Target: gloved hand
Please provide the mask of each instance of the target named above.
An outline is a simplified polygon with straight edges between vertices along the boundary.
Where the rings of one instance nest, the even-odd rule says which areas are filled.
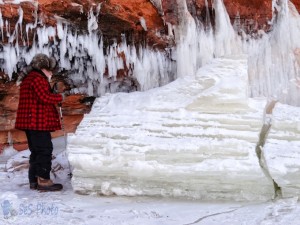
[[[64,93],[66,89],[65,84],[64,86],[63,82],[55,82],[53,85],[52,89],[52,93],[58,94],[59,93]]]
[[[58,92],[58,84],[56,81],[53,85],[52,89],[52,93],[57,94]]]
[[[66,96],[67,96],[69,92],[67,91],[61,91],[60,93],[59,88],[59,86],[57,82],[55,83],[54,84],[52,88],[52,93],[57,94],[61,94],[62,96],[62,100],[63,102]]]
[[[66,96],[66,93],[60,93],[62,96],[62,100],[63,102]]]

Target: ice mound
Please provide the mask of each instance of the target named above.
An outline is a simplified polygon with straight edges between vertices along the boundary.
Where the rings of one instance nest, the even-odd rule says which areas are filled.
[[[139,195],[178,197],[206,199],[265,200],[274,197],[274,192],[272,180],[264,175],[255,151],[263,121],[265,101],[248,99],[247,86],[248,82],[247,69],[247,61],[245,55],[236,57],[216,59],[199,70],[195,78],[187,77],[179,79],[165,86],[144,92],[109,94],[96,100],[90,114],[86,115],[75,133],[68,136],[68,151],[70,163],[74,169],[72,183],[74,191],[81,193],[96,193],[106,195],[123,195],[134,196]]]

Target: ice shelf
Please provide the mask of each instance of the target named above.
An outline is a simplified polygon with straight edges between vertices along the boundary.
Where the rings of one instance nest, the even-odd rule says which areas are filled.
[[[94,193],[106,195],[122,195],[133,196],[140,195],[193,198],[198,199],[205,199],[264,200],[274,198],[274,191],[272,179],[264,174],[255,151],[261,129],[264,123],[264,109],[267,102],[263,99],[254,99],[248,98],[247,61],[244,55],[235,57],[216,59],[199,70],[196,77],[181,78],[165,86],[144,92],[108,94],[96,100],[90,114],[86,115],[74,134],[69,134],[67,149],[73,172],[72,184],[75,191],[81,193]],[[299,115],[296,107],[293,112],[298,115],[296,124],[288,122],[295,117],[274,116],[273,121],[275,126],[270,134],[271,139],[265,147],[265,151],[270,173],[280,185],[285,184],[280,180],[288,180],[287,191],[293,188],[297,189],[298,177],[291,178],[288,174],[298,172],[297,168],[285,166],[286,170],[282,174],[282,163],[275,163],[272,142],[275,142],[279,152],[294,151],[293,156],[297,157],[296,151],[299,147]],[[288,112],[291,108],[283,105],[279,106]],[[290,135],[286,129],[289,125],[294,135]],[[282,160],[278,152],[277,160]],[[298,191],[288,191],[296,195]]]

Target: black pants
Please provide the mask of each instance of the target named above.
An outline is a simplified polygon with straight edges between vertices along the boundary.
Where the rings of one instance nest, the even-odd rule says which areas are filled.
[[[37,182],[37,176],[46,179],[50,179],[51,163],[52,158],[53,146],[51,139],[51,135],[49,131],[43,131],[25,130],[28,143],[29,149],[31,153],[29,161],[30,166],[29,167],[29,171],[28,175],[29,179],[29,182]]]

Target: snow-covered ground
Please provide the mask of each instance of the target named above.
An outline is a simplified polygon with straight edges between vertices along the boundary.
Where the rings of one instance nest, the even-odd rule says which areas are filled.
[[[54,154],[56,157],[53,162],[53,168],[57,169],[55,178],[52,172],[53,179],[64,184],[63,192],[43,193],[29,189],[27,178],[27,169],[29,150],[18,153],[10,149],[6,149],[5,154],[8,159],[7,163],[1,163],[0,168],[0,178],[1,182],[0,193],[0,201],[1,205],[0,216],[0,224],[7,225],[27,224],[42,225],[46,224],[51,225],[69,224],[90,225],[122,225],[153,225],[157,224],[172,225],[198,224],[217,225],[227,224],[234,225],[251,225],[255,224],[268,225],[273,225],[277,224],[284,225],[295,225],[300,224],[300,205],[297,201],[297,198],[289,198],[265,202],[207,202],[196,200],[189,200],[147,197],[120,197],[114,196],[108,197],[91,195],[81,195],[74,193],[67,175],[69,170],[65,155],[63,138],[58,138],[54,140]],[[4,208],[5,204],[9,206],[8,215]]]

